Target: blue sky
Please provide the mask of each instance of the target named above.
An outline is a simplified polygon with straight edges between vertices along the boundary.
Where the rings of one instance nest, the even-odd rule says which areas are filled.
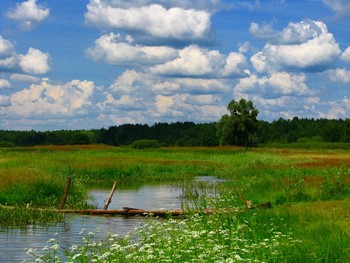
[[[0,129],[19,130],[91,129],[130,123],[146,123],[188,121],[199,123],[218,121],[226,111],[226,107],[231,100],[250,99],[260,111],[259,119],[270,121],[280,118],[350,118],[350,0],[255,0],[250,1],[206,0],[187,1],[183,0],[25,0],[1,0],[0,12]]]

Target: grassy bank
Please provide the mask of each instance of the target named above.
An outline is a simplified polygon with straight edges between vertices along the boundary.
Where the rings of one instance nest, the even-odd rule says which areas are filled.
[[[148,150],[139,150],[98,146],[81,147],[70,146],[44,147],[2,149],[0,160],[0,204],[15,205],[23,207],[28,203],[34,207],[58,207],[67,178],[72,176],[74,184],[67,201],[67,207],[84,207],[86,183],[122,181],[137,182],[150,181],[177,182],[179,186],[184,188],[188,198],[194,200],[198,208],[235,208],[239,211],[246,210],[240,195],[256,204],[272,201],[272,209],[257,209],[240,212],[209,216],[194,216],[180,222],[172,220],[164,221],[149,220],[133,234],[122,239],[111,234],[102,241],[93,239],[93,233],[88,233],[83,238],[83,245],[73,246],[67,256],[74,262],[86,262],[86,258],[94,258],[99,262],[156,262],[160,258],[165,262],[208,262],[212,259],[222,262],[234,262],[242,259],[247,262],[347,262],[350,257],[350,207],[349,203],[350,193],[350,152],[340,149],[285,149],[265,148],[249,149],[230,147],[202,148],[164,148]],[[197,192],[191,181],[194,177],[208,175],[231,180],[230,182]],[[51,260],[60,248],[59,241],[51,241],[46,250],[46,258]]]

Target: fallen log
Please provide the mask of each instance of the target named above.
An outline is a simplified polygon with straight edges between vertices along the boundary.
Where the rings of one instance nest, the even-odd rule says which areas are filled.
[[[181,216],[193,213],[212,214],[214,213],[214,211],[208,209],[201,211],[175,210],[154,210],[134,209],[130,209],[108,210],[91,210],[87,209],[89,210],[58,210],[58,212],[65,213],[81,214],[92,215],[112,215],[135,216],[151,216],[160,217],[177,216]]]

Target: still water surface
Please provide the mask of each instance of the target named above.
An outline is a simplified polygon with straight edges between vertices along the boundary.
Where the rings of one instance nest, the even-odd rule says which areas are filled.
[[[145,218],[131,217],[133,218],[127,218],[119,216],[95,216],[67,215],[64,222],[57,223],[46,226],[27,226],[24,228],[2,228],[0,223],[0,262],[20,262],[24,260],[31,262],[32,257],[25,253],[25,248],[37,248],[39,253],[45,245],[47,241],[52,238],[59,240],[61,246],[67,249],[73,245],[81,242],[82,235],[80,233],[83,227],[88,232],[95,232],[96,228],[100,229],[99,239],[105,238],[106,233],[111,232],[116,233],[122,236],[133,230]],[[181,189],[167,185],[143,185],[141,186],[121,186],[115,190],[112,201],[108,209],[120,209],[124,206],[145,209],[181,209]],[[110,193],[110,188],[92,188],[90,193],[94,200],[92,202],[98,209],[102,209]],[[220,180],[214,177],[197,177],[196,181],[219,182]]]

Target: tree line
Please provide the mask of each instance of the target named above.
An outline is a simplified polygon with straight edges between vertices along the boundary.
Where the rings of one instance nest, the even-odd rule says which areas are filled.
[[[126,124],[105,128],[88,130],[20,131],[0,130],[0,146],[4,147],[17,146],[52,145],[87,144],[103,144],[115,146],[129,145],[138,140],[157,140],[161,146],[213,146],[222,145],[255,146],[263,144],[281,143],[310,142],[350,142],[350,119],[340,119],[336,120],[324,119],[313,119],[301,118],[285,119],[281,118],[271,122],[256,120],[259,112],[251,102],[243,99],[239,101],[231,101],[228,107],[229,114],[223,116],[218,122],[197,124],[193,122],[157,123],[151,126],[144,124]]]

